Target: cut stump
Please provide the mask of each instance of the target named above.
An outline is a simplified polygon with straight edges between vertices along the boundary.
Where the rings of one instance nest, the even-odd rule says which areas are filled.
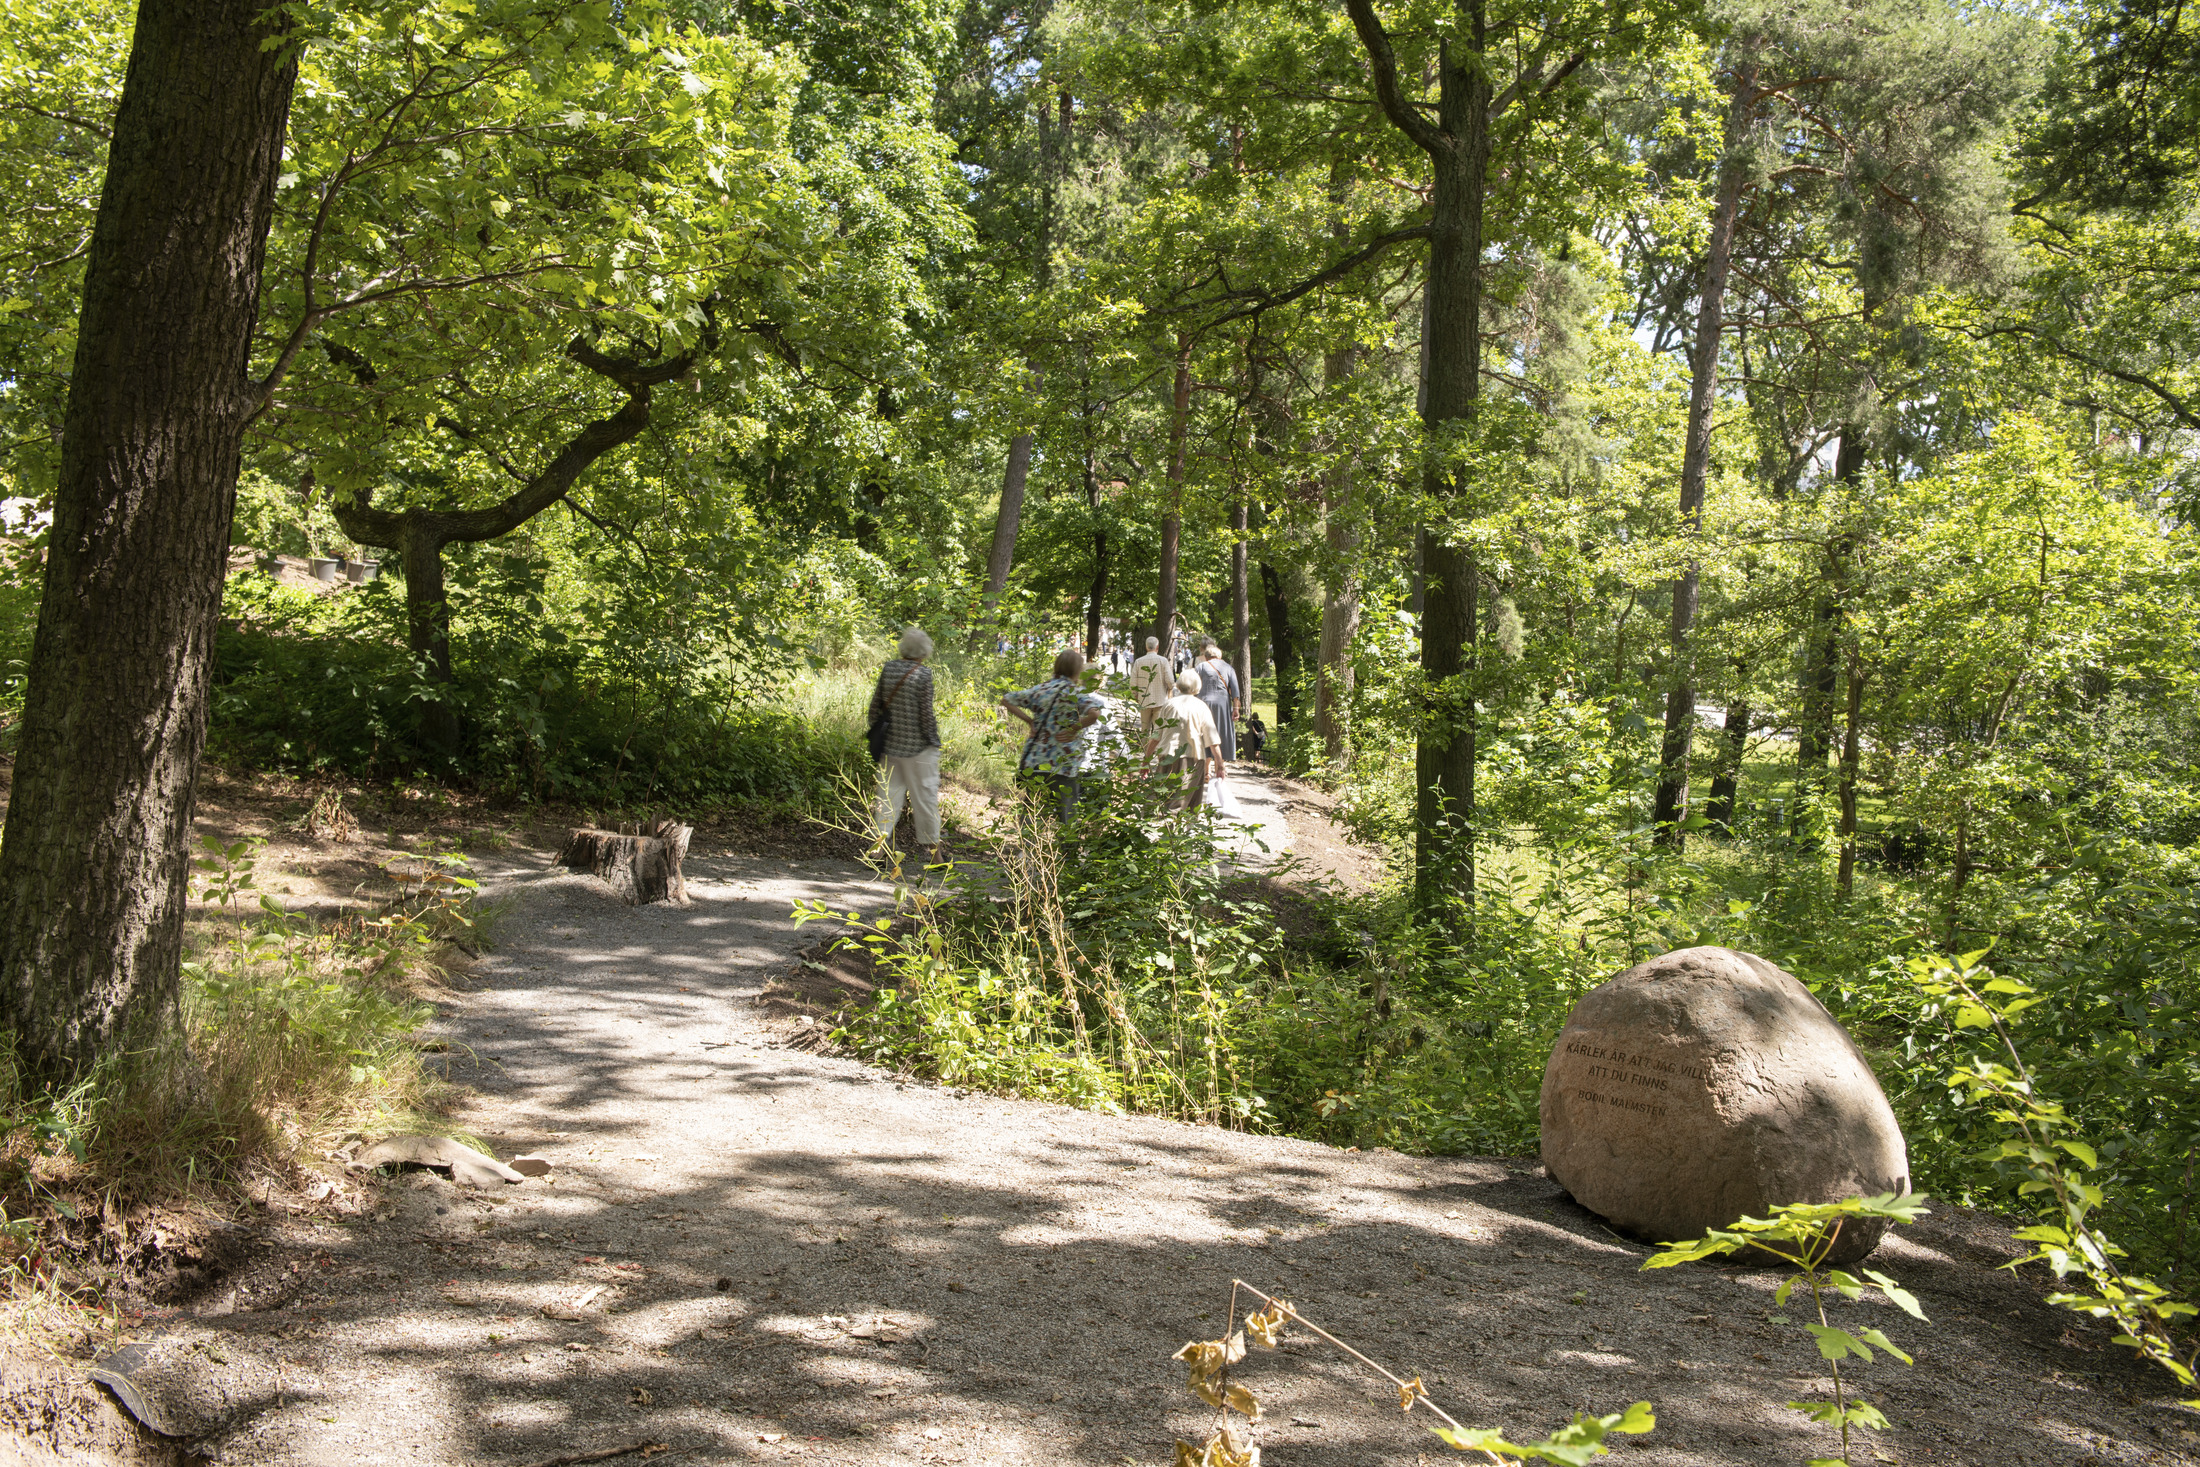
[[[625,833],[588,828],[571,830],[557,860],[565,868],[587,872],[607,882],[630,906],[665,901],[678,906],[688,905],[682,866],[693,828],[668,818]]]

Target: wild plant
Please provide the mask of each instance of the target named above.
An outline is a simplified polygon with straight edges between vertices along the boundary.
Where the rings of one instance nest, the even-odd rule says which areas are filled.
[[[1244,1384],[1230,1381],[1230,1369],[1245,1359],[1249,1346],[1272,1350],[1280,1343],[1285,1325],[1295,1322],[1396,1387],[1403,1412],[1424,1409],[1445,1424],[1428,1429],[1454,1449],[1478,1454],[1479,1460],[1498,1466],[1534,1461],[1577,1467],[1609,1451],[1603,1441],[1612,1434],[1645,1434],[1656,1426],[1650,1403],[1638,1400],[1620,1413],[1592,1417],[1582,1413],[1539,1442],[1517,1444],[1504,1438],[1502,1429],[1467,1428],[1431,1400],[1419,1376],[1406,1380],[1307,1318],[1291,1304],[1233,1278],[1223,1338],[1188,1342],[1170,1358],[1187,1363],[1189,1392],[1217,1412],[1205,1443],[1199,1446],[1177,1440],[1174,1467],[1259,1467],[1260,1451],[1253,1431],[1264,1415],[1260,1402]],[[1259,1299],[1266,1307],[1247,1313],[1239,1325],[1240,1293]]]
[[[25,1089],[9,1056],[0,1052],[0,1191],[50,1216],[74,1218],[86,1193],[147,1195],[237,1181],[250,1169],[287,1171],[355,1129],[404,1126],[433,1100],[438,1084],[423,1070],[414,1033],[433,1011],[414,994],[416,975],[436,964],[438,943],[477,935],[469,879],[437,857],[424,890],[380,912],[352,915],[321,929],[257,892],[258,841],[206,841],[194,863],[198,897],[237,913],[183,965],[182,1027],[140,1048],[115,1051],[64,1091]]]
[[[1088,794],[1089,808],[1064,826],[1044,803],[1023,795],[1002,804],[969,858],[930,869],[913,882],[898,851],[876,850],[877,868],[898,885],[896,914],[871,918],[798,903],[797,922],[831,920],[889,981],[864,1008],[842,1015],[835,1041],[873,1060],[908,1066],[946,1080],[1104,1109],[1154,1111],[1217,1124],[1255,1124],[1266,1108],[1237,1063],[1237,1039],[1280,943],[1272,915],[1223,891],[1225,857],[1207,813],[1167,814],[1150,786],[1130,775]]]
[[[2180,1345],[2169,1332],[2179,1320],[2194,1317],[2196,1308],[2150,1278],[2125,1272],[2117,1260],[2128,1255],[2098,1227],[2093,1215],[2107,1201],[2104,1189],[2089,1176],[2101,1168],[2101,1151],[2080,1135],[2062,1103],[2043,1098],[2015,1043],[2011,1023],[2042,1000],[2033,987],[1984,967],[1985,949],[1953,960],[1943,957],[1913,960],[1908,967],[1919,988],[1958,1030],[1992,1031],[2009,1063],[1983,1061],[1960,1065],[1948,1074],[1948,1085],[1970,1104],[1987,1107],[1994,1120],[2015,1134],[1992,1149],[1992,1160],[2015,1168],[2024,1178],[2017,1193],[2049,1202],[2049,1219],[2014,1232],[2015,1239],[2033,1244],[2033,1251],[2005,1267],[2044,1262],[2058,1279],[2081,1277],[2090,1288],[2049,1294],[2049,1304],[2110,1323],[2119,1332],[2112,1338],[2168,1372],[2182,1388],[2193,1389],[2200,1364],[2200,1344]],[[2183,1403],[2200,1410],[2200,1399]]]
[[[1911,1222],[1926,1212],[1923,1195],[1892,1193],[1825,1204],[1789,1204],[1774,1209],[1772,1219],[1742,1218],[1726,1230],[1715,1230],[1694,1242],[1668,1244],[1644,1263],[1642,1269],[1664,1268],[1739,1252],[1769,1255],[1796,1269],[1775,1290],[1775,1306],[1785,1307],[1799,1285],[1807,1290],[1816,1322],[1804,1321],[1832,1375],[1832,1401],[1789,1401],[1788,1407],[1821,1424],[1837,1426],[1842,1447],[1838,1456],[1810,1459],[1809,1467],[1851,1467],[1853,1430],[1887,1430],[1890,1423],[1875,1405],[1851,1394],[1841,1366],[1848,1357],[1870,1364],[1875,1348],[1911,1365],[1913,1359],[1875,1326],[1853,1330],[1834,1324],[1828,1313],[1829,1294],[1854,1303],[1873,1290],[1922,1323],[1926,1319],[1916,1297],[1883,1272],[1866,1268],[1858,1275],[1826,1264],[1846,1226],[1872,1218],[1898,1224]]]

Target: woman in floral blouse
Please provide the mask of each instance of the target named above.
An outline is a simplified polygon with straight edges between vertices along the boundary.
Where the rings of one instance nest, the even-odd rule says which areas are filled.
[[[1057,655],[1050,678],[1034,687],[1010,693],[1001,701],[1004,710],[1030,727],[1020,763],[1019,778],[1049,787],[1056,796],[1059,816],[1066,820],[1073,814],[1079,794],[1079,735],[1104,715],[1105,704],[1097,695],[1084,691],[1078,681],[1087,661],[1080,650],[1070,647]]]

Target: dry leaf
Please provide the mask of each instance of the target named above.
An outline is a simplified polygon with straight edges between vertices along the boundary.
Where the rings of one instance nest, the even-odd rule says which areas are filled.
[[[1203,1448],[1196,1448],[1181,1439],[1177,1440],[1174,1467],[1259,1467],[1260,1455],[1258,1446],[1251,1443],[1248,1436],[1234,1427],[1224,1427],[1213,1433]]]
[[[1279,1342],[1280,1332],[1288,1317],[1289,1306],[1282,1300],[1272,1300],[1267,1310],[1248,1315],[1245,1321],[1245,1333],[1251,1342],[1264,1348],[1275,1348]]]
[[[769,1444],[777,1443],[783,1440],[783,1433],[758,1433],[757,1438],[758,1442]]]
[[[1416,1399],[1427,1399],[1427,1394],[1420,1379],[1417,1375],[1410,1383],[1400,1387],[1401,1408],[1410,1413]]]
[[[1219,1408],[1227,1406],[1256,1421],[1261,1418],[1261,1408],[1257,1401],[1245,1387],[1234,1383],[1225,1386],[1213,1377],[1195,1376],[1190,1383],[1190,1389],[1202,1401],[1208,1405]]]
[[[1170,1358],[1187,1361],[1194,1379],[1217,1374],[1228,1365],[1237,1363],[1245,1357],[1245,1337],[1241,1330],[1226,1340],[1188,1342]]]

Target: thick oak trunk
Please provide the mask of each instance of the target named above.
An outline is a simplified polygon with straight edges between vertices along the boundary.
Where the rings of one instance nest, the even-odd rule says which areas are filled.
[[[665,901],[678,906],[688,905],[682,868],[693,828],[668,819],[654,822],[634,832],[620,833],[581,827],[570,832],[558,856],[558,864],[602,878],[630,906]]]
[[[1479,399],[1485,198],[1492,88],[1483,58],[1485,20],[1480,0],[1461,6],[1469,22],[1468,57],[1455,60],[1448,45],[1442,57],[1437,121],[1446,145],[1432,150],[1431,248],[1427,279],[1424,424],[1431,435],[1474,423]],[[1454,898],[1472,900],[1475,884],[1474,823],[1478,712],[1468,682],[1475,664],[1479,572],[1472,550],[1451,541],[1443,524],[1429,524],[1418,532],[1421,579],[1421,668],[1433,701],[1416,749],[1416,892],[1423,907]],[[1460,486],[1433,460],[1424,471],[1424,493],[1432,505],[1454,500]]]
[[[212,656],[244,430],[265,396],[245,375],[298,55],[269,31],[265,0],[142,0],[87,265],[41,602],[0,864],[0,1026],[14,1031],[19,1057],[36,1077],[56,1080],[174,1025],[193,795],[206,727]]]

